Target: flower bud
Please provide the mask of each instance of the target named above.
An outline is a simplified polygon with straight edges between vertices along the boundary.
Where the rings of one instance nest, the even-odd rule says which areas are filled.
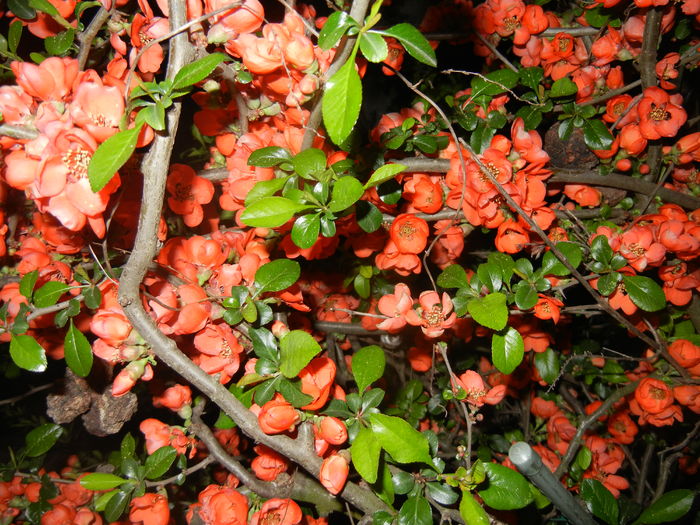
[[[346,458],[339,454],[335,454],[325,458],[320,468],[319,480],[324,487],[331,493],[335,495],[341,492],[344,487],[349,471],[349,465]]]

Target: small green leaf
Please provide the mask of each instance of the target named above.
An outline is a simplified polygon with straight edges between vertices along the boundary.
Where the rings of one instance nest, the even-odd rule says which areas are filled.
[[[318,44],[321,49],[328,50],[335,46],[340,39],[350,27],[358,25],[346,12],[340,11],[335,11],[327,19],[318,37]]]
[[[58,300],[70,287],[64,283],[56,281],[50,281],[46,283],[34,293],[34,306],[38,308],[43,308],[51,306],[57,303]]]
[[[364,188],[367,189],[380,184],[388,180],[393,178],[398,174],[406,170],[406,166],[399,164],[395,164],[385,164],[373,172],[369,180],[365,183]]]
[[[285,377],[290,378],[296,377],[299,373],[317,354],[321,352],[321,347],[309,333],[301,330],[293,330],[282,337],[280,341],[280,371]]]
[[[363,186],[355,177],[349,176],[344,176],[337,180],[333,185],[329,207],[332,212],[337,213],[342,211],[350,207],[361,198],[364,192]]]
[[[381,445],[370,428],[363,427],[359,431],[350,448],[352,463],[359,474],[369,483],[375,483],[377,479],[379,462],[381,449]]]
[[[120,457],[123,461],[128,458],[132,458],[135,452],[136,443],[131,433],[127,433],[122,440],[120,446]]]
[[[394,460],[400,463],[408,463],[421,462],[428,465],[432,465],[427,438],[415,429],[403,418],[376,413],[371,413],[368,417],[373,431],[382,448],[389,453]]]
[[[359,116],[362,99],[362,84],[359,76],[355,68],[354,55],[351,55],[350,59],[329,79],[326,85],[322,101],[322,113],[324,125],[332,141],[336,144],[341,144],[350,134]]]
[[[425,498],[418,496],[412,496],[405,501],[400,510],[398,516],[398,525],[430,525],[434,524],[431,510],[431,506]]]
[[[69,28],[68,30],[61,32],[56,35],[45,38],[44,43],[45,48],[48,53],[55,56],[62,56],[68,51],[73,43],[75,36],[75,30]]]
[[[524,355],[524,344],[521,336],[516,329],[509,327],[504,336],[499,334],[494,334],[492,340],[492,358],[494,366],[501,372],[507,375],[512,373],[521,363]]]
[[[448,289],[453,288],[465,288],[468,286],[468,282],[466,272],[459,264],[454,264],[445,268],[438,277],[437,282],[438,286]]]
[[[145,463],[145,474],[146,478],[152,480],[160,477],[167,472],[177,457],[177,451],[171,446],[163,446],[147,457]]]
[[[431,499],[442,505],[451,505],[457,502],[459,495],[447,485],[443,483],[433,482],[428,482],[426,486],[429,495]]]
[[[420,31],[410,24],[406,23],[402,23],[393,26],[386,30],[376,32],[382,35],[392,37],[399,41],[409,54],[416,60],[432,67],[437,67],[437,61],[435,52],[426,38]]]
[[[292,158],[288,151],[284,148],[276,146],[270,146],[255,150],[250,155],[248,159],[247,164],[251,166],[266,167],[273,167],[285,162],[289,162]]]
[[[105,519],[109,522],[117,521],[121,516],[123,514],[131,499],[131,494],[121,490],[117,490],[114,495],[110,498],[105,507],[104,513]]]
[[[546,275],[567,276],[570,272],[552,252],[548,251],[543,257],[542,266],[542,274]],[[558,242],[556,247],[571,265],[575,268],[581,263],[583,256],[583,252],[580,246],[574,243],[568,242]]]
[[[274,362],[277,362],[279,358],[278,354],[277,341],[273,334],[267,328],[251,328],[249,331],[250,338],[253,344],[253,349],[257,357],[267,359]]]
[[[289,179],[289,176],[277,178],[265,181],[259,181],[248,193],[245,200],[245,205],[247,206],[260,199],[274,195],[278,191],[283,188]]]
[[[93,155],[88,168],[88,176],[91,188],[93,192],[97,192],[103,189],[116,173],[126,162],[131,156],[135,150],[137,141],[143,124],[138,124],[133,128],[116,133],[100,144]]]
[[[383,220],[382,212],[374,205],[367,201],[361,200],[356,203],[356,219],[360,227],[367,233],[372,233],[380,228]]]
[[[47,0],[28,0],[29,7],[30,6],[37,10],[45,13],[53,17],[60,16],[58,11],[56,7]]]
[[[478,77],[473,77],[471,84],[472,90],[471,97],[486,96],[495,96],[513,88],[517,85],[519,78],[518,73],[506,68],[489,72],[484,78]]]
[[[694,499],[696,495],[694,491],[686,489],[677,489],[666,493],[644,510],[634,523],[634,525],[650,525],[675,521],[679,519],[689,512],[693,504]]]
[[[641,309],[648,312],[653,312],[665,308],[666,304],[666,297],[661,287],[653,280],[647,277],[641,276],[623,276],[623,281],[626,291],[633,303]]]
[[[25,454],[30,457],[37,457],[47,452],[52,448],[63,433],[63,429],[60,425],[49,423],[40,426],[34,429],[27,434],[25,438]]]
[[[515,301],[517,306],[522,310],[528,310],[534,307],[539,299],[537,291],[532,284],[526,281],[520,281],[515,287]]]
[[[43,372],[47,366],[47,361],[44,349],[32,336],[26,335],[12,335],[10,343],[10,354],[14,362],[19,367],[34,372]]]
[[[473,525],[489,525],[490,521],[488,515],[481,505],[477,502],[471,492],[463,490],[462,493],[462,499],[459,508],[460,515],[466,524]]]
[[[520,83],[534,90],[538,90],[540,82],[541,82],[544,76],[544,70],[540,67],[529,67],[521,69],[519,73],[520,77]]]
[[[287,401],[295,407],[299,408],[307,405],[313,401],[313,397],[309,395],[305,394],[301,391],[301,382],[298,380],[293,382],[284,378],[280,378],[278,385],[278,390]]]
[[[322,150],[315,148],[309,148],[294,156],[291,162],[296,173],[305,178],[314,178],[314,175],[321,173],[326,170],[326,166],[327,160],[326,155]]]
[[[522,508],[526,506],[532,501],[533,497],[526,479],[519,473],[509,468],[496,463],[484,463],[484,468],[487,476],[488,484],[486,488],[479,490],[479,495],[483,498],[485,504],[492,508],[499,510],[510,510]]]
[[[536,367],[543,380],[548,384],[552,385],[559,375],[560,369],[560,361],[558,353],[557,353],[549,347],[545,352],[536,352],[534,358]]]
[[[593,119],[589,120],[586,120],[583,126],[584,140],[588,147],[593,150],[609,150],[613,143],[614,139],[611,133],[603,122],[597,119]]]
[[[482,298],[475,298],[467,302],[467,310],[474,320],[480,324],[496,331],[501,330],[505,327],[508,319],[509,310],[506,304],[506,295],[497,291]]]
[[[619,506],[616,499],[611,493],[600,481],[593,479],[584,479],[581,483],[581,488],[580,495],[590,512],[595,516],[603,520],[610,525],[618,525]]]
[[[358,387],[360,393],[364,392],[366,388],[383,375],[385,367],[386,359],[384,351],[381,347],[374,345],[370,345],[362,348],[353,355],[352,362],[352,372]]]
[[[388,47],[383,37],[379,34],[373,31],[369,31],[360,35],[360,50],[365,58],[370,62],[377,63],[381,62],[387,58],[388,54]]]
[[[224,61],[230,58],[222,53],[213,53],[186,65],[179,70],[173,80],[173,86],[172,91],[177,91],[191,86],[203,80],[210,75],[219,64]]]
[[[33,20],[36,16],[36,10],[32,8],[27,0],[8,0],[7,5],[10,10],[14,15],[23,20]]]
[[[597,261],[605,264],[609,263],[613,256],[613,252],[605,235],[597,235],[591,242],[591,256]]]
[[[255,275],[255,282],[258,287],[258,293],[267,292],[276,292],[284,290],[295,283],[299,279],[300,273],[300,266],[298,262],[288,259],[277,259],[259,267]]]
[[[128,480],[115,475],[107,473],[90,473],[80,479],[80,485],[84,488],[95,491],[108,490],[119,486]]]
[[[563,77],[555,81],[552,86],[550,92],[550,96],[555,98],[564,97],[575,95],[578,91],[578,87],[572,80],[567,77]]]
[[[99,309],[102,299],[102,295],[99,287],[95,286],[90,286],[92,287],[85,288],[82,293],[84,302],[86,307],[92,309]]]
[[[265,197],[247,206],[241,215],[241,219],[247,226],[256,227],[274,228],[282,225],[289,221],[297,212],[311,208],[311,206],[303,205],[284,197]]]
[[[80,377],[86,377],[90,372],[93,362],[93,355],[91,345],[83,333],[77,329],[71,320],[64,339],[64,350],[66,363],[73,372]]]
[[[37,269],[27,273],[20,279],[19,288],[20,294],[27,298],[29,300],[31,300],[36,282],[38,278],[38,273]]]
[[[302,249],[307,249],[314,245],[318,239],[320,228],[320,213],[310,214],[300,216],[295,221],[291,233],[291,238],[295,245]]]

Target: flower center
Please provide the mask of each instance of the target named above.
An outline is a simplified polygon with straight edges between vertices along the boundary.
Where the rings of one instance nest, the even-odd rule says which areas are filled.
[[[645,249],[641,247],[638,243],[633,243],[629,245],[629,251],[637,257],[642,257],[645,253]]]
[[[442,312],[442,305],[437,303],[432,306],[431,310],[424,315],[428,325],[434,327],[440,326],[444,320],[444,316]]]
[[[622,114],[626,108],[624,102],[617,102],[613,107],[613,114],[617,116],[623,115]]]
[[[663,400],[667,397],[666,395],[666,391],[663,389],[656,387],[651,387],[649,390],[650,397],[653,399],[658,400]]]
[[[174,196],[176,200],[183,202],[184,201],[189,201],[193,200],[192,187],[191,185],[179,183],[176,183],[175,188],[175,192]]]
[[[665,109],[665,105],[659,106],[652,104],[652,109],[649,114],[649,119],[656,121],[661,121],[668,120],[670,117],[669,113]]]
[[[405,239],[412,240],[415,233],[417,229],[409,222],[404,224],[400,227],[398,232],[400,237]]]
[[[91,158],[91,154],[83,148],[78,147],[74,149],[70,149],[63,154],[61,158],[62,161],[69,171],[68,179],[72,182],[76,182],[87,177],[88,173],[88,168]]]
[[[504,26],[507,31],[515,31],[520,25],[518,18],[515,16],[507,18],[504,21]]]
[[[222,339],[222,349],[220,353],[221,357],[227,358],[231,357],[232,351],[231,347],[226,339]]]

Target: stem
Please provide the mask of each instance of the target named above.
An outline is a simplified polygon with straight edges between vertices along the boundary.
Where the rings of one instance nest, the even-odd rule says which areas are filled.
[[[658,7],[653,7],[647,12],[645,22],[641,52],[639,58],[640,72],[642,87],[645,89],[652,86],[656,86],[657,82],[655,67],[656,67],[657,49],[659,41],[663,11]]]
[[[100,30],[110,17],[113,11],[102,7],[95,15],[88,26],[78,37],[80,44],[80,49],[77,58],[80,71],[85,69],[93,41]],[[112,9],[116,9],[116,2],[115,2]]]

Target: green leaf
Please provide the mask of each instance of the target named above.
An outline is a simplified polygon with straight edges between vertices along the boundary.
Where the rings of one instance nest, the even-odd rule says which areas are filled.
[[[31,20],[36,17],[36,10],[32,8],[27,0],[8,0],[7,5],[14,15],[21,19],[26,20]]]
[[[21,278],[19,285],[19,293],[31,301],[32,296],[35,285],[38,278],[38,273],[37,269],[27,273]]]
[[[165,129],[166,124],[165,117],[165,108],[162,102],[159,101],[155,103],[147,103],[138,113],[139,122],[143,121],[157,131],[161,131]]]
[[[375,483],[377,479],[379,462],[381,449],[381,445],[370,428],[362,427],[355,438],[350,448],[352,463],[359,474],[369,483]]]
[[[219,64],[223,61],[228,60],[228,56],[222,53],[213,53],[186,65],[179,70],[173,80],[173,84],[172,91],[182,90],[195,84],[203,80],[210,75]]]
[[[480,324],[496,331],[502,330],[506,325],[508,318],[508,308],[506,304],[506,295],[497,291],[482,298],[475,298],[467,302],[467,309],[472,318]]]
[[[425,498],[418,496],[412,496],[405,501],[400,510],[398,516],[398,525],[433,525],[431,506]]]
[[[530,105],[524,105],[516,112],[515,116],[523,119],[526,130],[531,130],[535,129],[539,126],[543,119],[543,113],[538,106]]]
[[[314,178],[313,176],[326,170],[327,156],[322,150],[315,148],[309,148],[294,156],[291,162],[296,173],[305,178]]]
[[[276,178],[265,181],[258,181],[249,192],[245,200],[245,205],[249,206],[254,202],[260,199],[274,195],[278,191],[283,188],[289,179],[289,175],[284,177]]]
[[[569,96],[574,95],[578,92],[578,88],[576,84],[570,79],[568,77],[564,77],[555,81],[552,86],[550,92],[550,96],[556,98]]]
[[[358,119],[362,100],[362,84],[359,76],[355,68],[354,55],[351,55],[350,59],[329,79],[326,85],[322,101],[322,113],[324,125],[332,141],[336,144],[341,144],[349,135]]]
[[[135,452],[136,443],[131,433],[127,433],[122,440],[120,446],[120,457],[122,461],[128,458],[132,458]]]
[[[47,366],[47,361],[44,349],[32,336],[26,335],[12,335],[10,343],[10,354],[14,362],[19,367],[34,372],[43,372]]]
[[[350,27],[358,25],[346,12],[340,11],[335,11],[329,16],[320,33],[318,39],[318,44],[321,49],[328,50],[335,46],[340,39]]]
[[[364,188],[367,189],[380,184],[388,180],[393,178],[398,174],[407,169],[404,165],[391,163],[383,165],[373,172],[369,180],[365,183]]]
[[[515,265],[513,258],[510,255],[495,251],[489,254],[487,261],[490,264],[499,267],[501,271],[502,280],[505,284],[510,283]]]
[[[93,355],[91,345],[83,333],[77,329],[71,319],[69,327],[64,339],[64,350],[66,363],[73,372],[80,377],[85,377],[90,373],[93,362]]]
[[[300,330],[293,330],[282,337],[280,341],[280,371],[285,377],[290,378],[296,377],[299,373],[321,350],[321,348],[314,338],[307,332]]]
[[[95,491],[106,490],[118,487],[120,485],[126,482],[128,480],[115,475],[107,473],[90,473],[80,479],[80,485],[84,488]]]
[[[530,67],[521,69],[519,73],[520,79],[521,84],[530,88],[536,91],[539,89],[539,85],[543,78],[544,74],[544,70],[540,67]]]
[[[344,176],[337,180],[333,185],[329,207],[332,212],[337,213],[350,207],[361,198],[364,192],[363,186],[355,177],[349,176]]]
[[[305,394],[301,391],[301,382],[297,380],[293,382],[287,379],[281,378],[278,384],[278,390],[287,401],[295,407],[299,408],[307,405],[313,401],[313,397],[309,395]]]
[[[527,310],[534,307],[539,299],[537,291],[533,285],[526,281],[520,281],[515,288],[515,301],[517,306],[522,310]]]
[[[400,463],[422,462],[428,465],[432,465],[427,438],[411,426],[407,421],[402,418],[372,412],[368,417],[373,431],[382,448],[391,455],[394,460]]]
[[[369,31],[360,35],[360,50],[365,58],[370,62],[377,63],[381,62],[387,58],[388,54],[388,47],[383,37],[379,34],[373,31]]]
[[[362,348],[355,353],[352,358],[352,372],[358,387],[360,393],[364,392],[366,388],[383,375],[385,367],[386,361],[384,350],[378,346],[374,345],[370,345]]]
[[[27,434],[25,438],[25,454],[30,457],[37,457],[47,452],[52,448],[63,433],[63,428],[59,425],[51,423],[46,423],[34,429]]]
[[[549,348],[544,352],[535,353],[534,362],[535,360],[535,365],[542,379],[548,384],[552,385],[559,375],[560,369],[560,363],[559,354],[550,348]]]
[[[619,509],[617,501],[611,493],[600,481],[593,479],[584,479],[581,483],[581,488],[580,495],[590,512],[595,516],[603,520],[610,525],[618,525],[618,521]]]
[[[695,496],[695,492],[687,489],[677,489],[666,493],[644,510],[634,523],[634,525],[648,525],[671,522],[679,519],[689,512],[693,504]]]
[[[377,207],[368,201],[360,200],[356,206],[356,219],[360,227],[367,233],[372,233],[380,228],[383,220],[383,216]]]
[[[246,207],[241,216],[241,220],[247,225],[253,227],[259,227],[272,228],[280,226],[289,221],[297,212],[311,208],[311,206],[303,205],[284,197],[278,197],[275,196],[263,198]]]
[[[653,312],[665,308],[666,304],[666,297],[661,287],[653,280],[647,277],[641,276],[623,276],[623,281],[626,291],[633,303],[641,309],[648,312]]]
[[[599,262],[606,264],[608,264],[613,256],[613,252],[605,235],[598,235],[592,240],[591,245],[591,254],[594,259]]]
[[[97,192],[103,189],[116,173],[126,162],[132,155],[136,147],[137,140],[143,124],[138,124],[133,128],[116,133],[100,144],[93,155],[88,168],[88,176],[91,188],[93,192]]]
[[[429,495],[431,499],[442,505],[451,505],[457,502],[459,495],[451,488],[446,484],[435,482],[428,482],[426,486]]]
[[[320,229],[320,213],[310,214],[300,216],[295,221],[291,233],[291,238],[295,245],[302,249],[307,249],[314,245],[318,238]]]
[[[473,525],[489,525],[490,521],[486,512],[480,504],[475,499],[471,492],[463,490],[462,493],[462,499],[459,508],[460,515],[466,524]]]
[[[56,35],[45,38],[44,43],[45,48],[48,53],[55,56],[62,56],[68,51],[73,43],[75,36],[75,30],[69,28],[68,30],[61,32]]]
[[[29,0],[29,5],[38,11],[43,12],[53,17],[60,16],[57,8],[53,5],[47,0]]]
[[[492,139],[496,133],[497,130],[491,128],[482,121],[480,121],[477,127],[472,134],[470,138],[470,145],[477,154],[481,154],[490,144]]]
[[[519,365],[522,361],[524,354],[524,344],[521,336],[516,329],[509,327],[504,336],[498,334],[494,334],[492,340],[492,358],[494,366],[501,372],[507,375],[512,373]]]
[[[438,286],[448,289],[453,288],[464,288],[468,286],[467,276],[465,271],[459,264],[454,264],[445,268],[438,277],[437,282]]]
[[[92,309],[98,309],[101,303],[102,299],[102,294],[98,286],[92,286],[91,287],[85,288],[82,293],[84,302],[86,307]]]
[[[484,463],[484,469],[487,476],[488,484],[485,489],[479,490],[479,494],[483,499],[485,504],[494,509],[501,510],[510,510],[522,508],[529,504],[533,498],[527,480],[519,473],[507,467],[494,463]]]
[[[544,255],[542,263],[542,274],[546,275],[567,276],[570,272],[552,252],[548,251]],[[558,242],[556,247],[571,265],[575,268],[581,263],[583,256],[583,251],[579,245],[569,242]]]
[[[160,477],[167,472],[177,457],[177,451],[171,446],[163,446],[147,457],[145,463],[145,474],[146,478],[152,480]]]
[[[613,143],[614,139],[611,133],[603,122],[597,119],[592,119],[590,120],[586,120],[583,126],[584,138],[585,143],[590,149],[597,150],[609,150]]]
[[[622,274],[618,272],[610,272],[610,273],[602,275],[598,280],[597,286],[598,290],[602,295],[607,297],[614,292],[618,284],[622,278]]]
[[[401,23],[382,31],[375,31],[379,34],[392,37],[399,41],[401,44],[412,57],[420,62],[433,67],[437,67],[437,61],[435,53],[425,36],[413,26],[407,23]]]
[[[70,287],[64,283],[56,281],[50,281],[46,283],[34,293],[34,306],[38,308],[43,308],[51,306],[57,303],[58,300]]]
[[[251,166],[266,167],[273,167],[285,162],[289,162],[292,158],[288,151],[284,148],[276,146],[270,146],[255,150],[250,155],[248,159],[247,164]]]
[[[131,494],[119,489],[108,501],[105,507],[104,513],[105,519],[109,522],[117,521],[124,512],[131,499]]]
[[[495,96],[513,88],[517,85],[519,78],[519,74],[509,69],[499,69],[489,73],[483,78],[474,76],[471,82],[472,92],[471,96],[474,98],[480,96]]]
[[[255,282],[258,287],[258,293],[267,292],[276,292],[284,290],[294,284],[299,279],[300,273],[300,266],[298,262],[288,259],[277,259],[259,267],[255,275]]]

